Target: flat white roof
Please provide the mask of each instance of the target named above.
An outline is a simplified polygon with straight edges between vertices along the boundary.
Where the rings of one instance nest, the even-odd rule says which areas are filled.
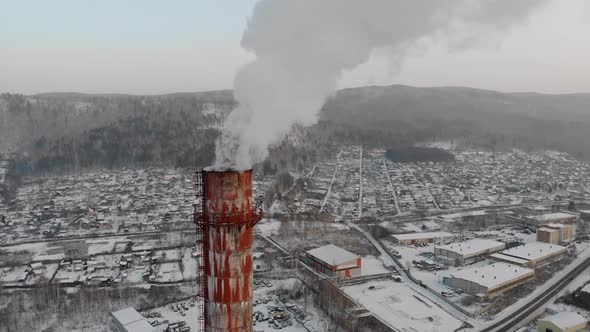
[[[357,259],[359,256],[356,255],[346,250],[332,244],[314,249],[307,252],[308,254],[325,263],[332,266],[347,263]]]
[[[502,254],[524,259],[529,260],[535,260],[540,258],[567,250],[567,248],[562,246],[536,241],[538,242],[530,242],[520,246],[509,249],[503,251]]]
[[[450,244],[439,246],[437,248],[451,251],[464,256],[469,256],[478,254],[486,251],[495,249],[498,251],[505,248],[505,244],[501,242],[487,239],[473,239],[468,241]]]
[[[561,212],[557,212],[557,213],[544,214],[535,216],[528,216],[527,218],[536,220],[541,222],[555,220],[567,218],[574,218],[577,216],[574,214]]]
[[[480,285],[488,288],[488,290],[492,290],[497,287],[501,286],[511,281],[534,273],[534,270],[513,264],[498,262],[482,267],[472,267],[463,269],[451,275],[454,276],[452,277],[463,279]]]
[[[528,260],[519,258],[506,255],[505,255],[501,253],[497,253],[490,256],[490,257],[494,259],[499,259],[499,260],[511,262],[515,264],[522,265],[526,264],[530,261]]]
[[[575,312],[568,311],[564,311],[541,319],[539,320],[550,322],[552,323],[561,329],[565,330],[578,325],[582,324],[587,323],[586,319]]]
[[[449,238],[454,237],[454,235],[450,233],[444,232],[426,232],[424,233],[414,233],[402,234],[398,234],[390,235],[394,238],[400,241],[405,240],[417,240],[435,238]]]
[[[155,328],[153,327],[144,319],[144,320],[137,321],[126,325],[124,326],[127,332],[148,332],[155,331]]]
[[[450,214],[442,215],[441,217],[445,219],[452,219],[469,216],[482,216],[487,214],[488,213],[484,210],[474,210],[476,211],[471,211],[461,212]]]
[[[557,232],[556,233],[560,231],[556,229],[547,228],[543,227],[544,228],[539,228],[537,231],[553,232]]]
[[[130,307],[112,313],[112,316],[116,319],[117,319],[120,324],[124,326],[142,320],[146,319],[138,313],[134,308]]]
[[[571,227],[571,225],[567,225],[556,223],[552,223],[544,225],[544,227],[551,228],[564,228]]]
[[[539,205],[538,206],[530,207],[529,208],[530,210],[539,211],[543,211],[550,210],[550,208],[548,207],[543,206]]]

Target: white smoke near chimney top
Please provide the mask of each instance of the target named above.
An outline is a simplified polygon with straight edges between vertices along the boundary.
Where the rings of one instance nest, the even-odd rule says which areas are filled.
[[[316,123],[319,111],[328,97],[335,91],[342,73],[366,62],[375,50],[385,51],[391,58],[391,63],[401,64],[404,56],[415,44],[424,39],[443,40],[450,48],[459,50],[486,45],[486,39],[497,36],[525,18],[541,1],[535,0],[303,0],[262,0],[258,3],[243,35],[242,46],[256,56],[255,60],[244,67],[236,74],[234,92],[238,106],[226,119],[222,133],[216,144],[216,159],[213,169],[246,169],[267,158],[269,146],[279,144],[294,124],[306,126]]]

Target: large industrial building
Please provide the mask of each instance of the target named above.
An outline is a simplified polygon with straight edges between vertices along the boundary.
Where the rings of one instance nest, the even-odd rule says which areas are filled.
[[[453,274],[448,278],[444,278],[444,283],[453,288],[462,290],[481,299],[487,299],[495,297],[534,278],[535,274],[534,270],[513,264],[503,263],[499,262],[483,267],[472,267],[463,269]]]
[[[532,268],[536,268],[554,261],[560,258],[567,253],[567,248],[559,245],[552,244],[541,242],[531,242],[520,246],[505,250],[500,253],[497,253],[490,256],[493,260],[515,264],[526,267]]]
[[[530,225],[537,226],[541,226],[549,224],[558,223],[569,223],[569,224],[577,222],[577,214],[562,212],[557,212],[553,213],[538,215],[531,215],[526,217],[526,223]]]
[[[588,323],[586,319],[575,312],[569,311],[564,311],[538,320],[537,330],[540,332],[578,332],[587,331]]]
[[[395,243],[401,245],[409,245],[427,243],[432,243],[436,240],[437,242],[441,241],[444,242],[452,239],[455,237],[453,234],[445,232],[426,232],[424,233],[419,233],[397,234],[391,235]]]
[[[361,274],[361,258],[358,256],[346,250],[332,244],[314,249],[306,252],[306,256],[310,261],[313,268],[320,272],[329,276],[340,277],[346,277],[357,276]]]
[[[138,313],[135,309],[130,307],[111,313],[111,330],[114,332],[150,332],[155,330],[142,315]]]
[[[435,247],[434,252],[437,258],[441,259],[446,262],[446,264],[453,266],[468,264],[474,262],[487,258],[490,254],[498,252],[505,248],[505,244],[497,241],[485,239],[474,239],[468,241],[439,246]]]
[[[575,239],[575,224],[561,224],[553,223],[545,225],[537,230],[537,241],[553,244],[567,244]]]

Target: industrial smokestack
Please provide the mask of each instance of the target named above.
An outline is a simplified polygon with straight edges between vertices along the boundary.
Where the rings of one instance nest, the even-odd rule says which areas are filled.
[[[336,89],[342,73],[364,63],[376,52],[382,52],[397,71],[400,67],[406,54],[415,51],[416,45],[424,41],[445,45],[452,50],[462,50],[489,45],[490,40],[500,40],[501,34],[526,17],[543,0],[455,0],[451,1],[431,0],[260,0],[256,6],[242,39],[243,48],[253,53],[257,58],[238,72],[234,84],[234,93],[239,105],[227,118],[221,136],[216,145],[216,169],[232,168],[247,169],[266,158],[269,146],[280,143],[295,124],[306,126],[316,123],[318,112],[326,100]]]
[[[236,171],[228,170],[226,171],[205,171],[197,173],[198,197],[195,212],[198,239],[197,248],[199,262],[198,281],[199,285],[201,330],[209,332],[253,332],[253,259],[252,255],[253,227],[262,217],[261,208],[253,205],[252,198],[252,170]]]

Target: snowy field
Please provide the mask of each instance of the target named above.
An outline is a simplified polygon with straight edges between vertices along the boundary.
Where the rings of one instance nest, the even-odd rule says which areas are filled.
[[[274,219],[263,219],[256,225],[255,232],[258,232],[264,236],[270,236],[278,234],[279,226],[280,228],[280,223],[278,220]]]
[[[115,242],[122,241],[121,238],[106,238],[104,239],[90,239],[85,241],[88,245],[88,255],[92,255],[104,253],[108,253],[113,251],[115,247]]]
[[[176,262],[165,263],[161,264],[156,268],[157,272],[157,276],[156,281],[161,282],[173,282],[182,281],[183,277],[180,268],[179,264]]]

